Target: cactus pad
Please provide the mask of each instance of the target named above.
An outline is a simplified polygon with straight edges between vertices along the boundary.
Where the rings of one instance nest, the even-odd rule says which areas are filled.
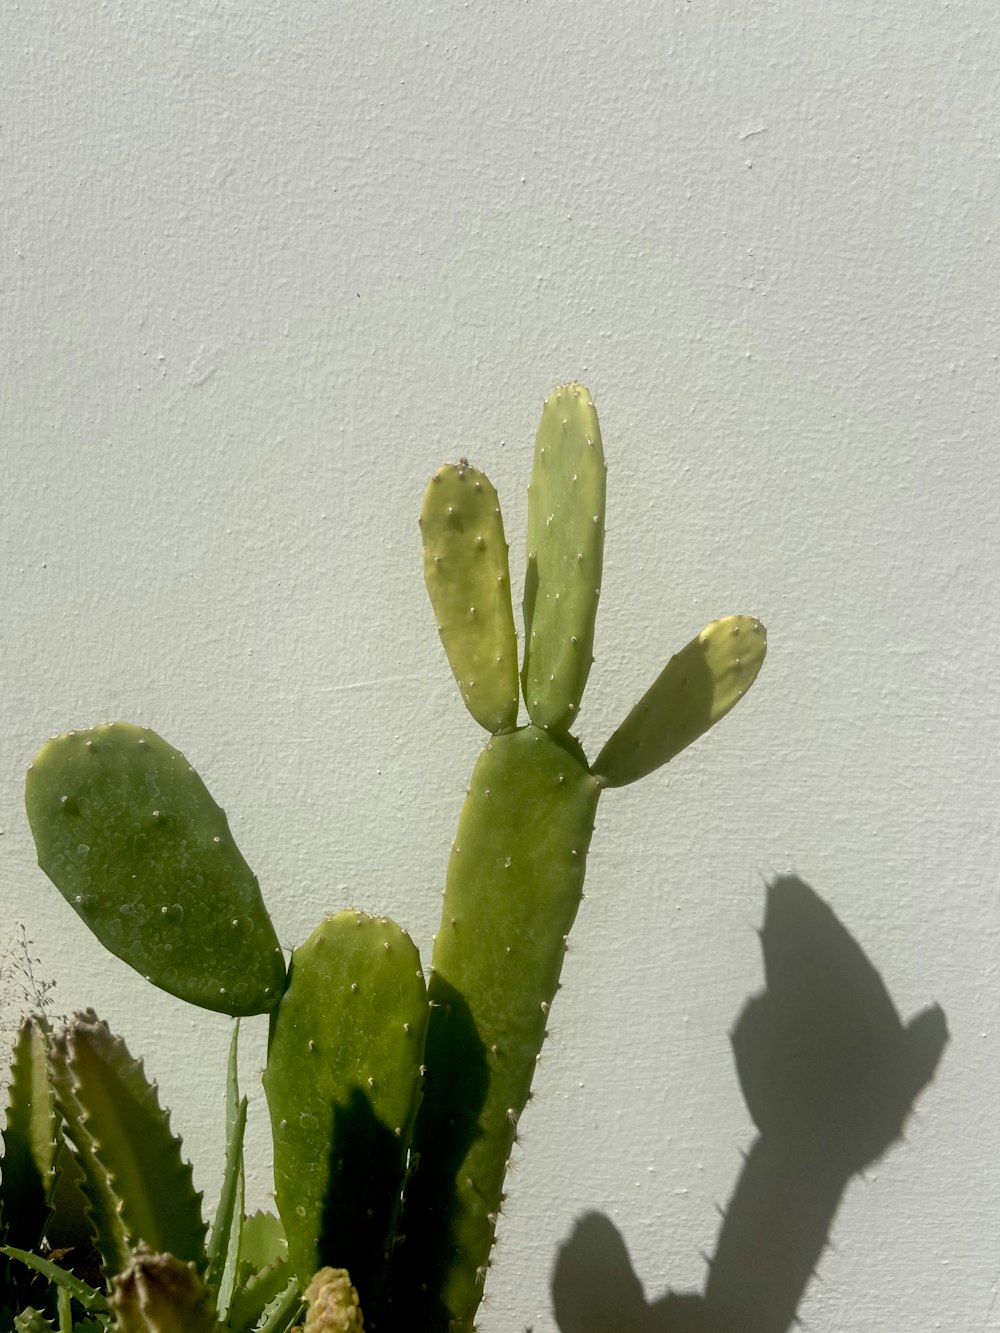
[[[41,867],[105,947],[162,989],[202,1007],[237,1016],[273,1009],[281,995],[285,974],[284,960],[256,880],[236,846],[223,813],[187,760],[154,732],[128,723],[116,723],[54,737],[40,750],[27,776],[26,804]]]
[[[766,630],[754,617],[735,615],[711,622],[701,633],[670,659],[657,679],[605,745],[592,769],[605,786],[617,787],[636,781],[675,757],[734,707],[756,678],[766,654]]]
[[[444,1268],[443,1296],[452,1329],[470,1330],[488,1266],[505,1171],[519,1117],[526,1102],[565,953],[565,938],[576,916],[600,788],[575,752],[531,725],[492,740],[479,758],[463,809],[449,865],[441,925],[435,945],[429,991],[432,1004],[425,1108],[419,1118],[414,1148],[420,1156],[411,1187],[416,1207],[404,1215],[407,1237],[415,1236],[411,1271],[429,1273],[434,1284]],[[472,1126],[449,1121],[448,1103],[468,1077],[469,1052],[457,1063],[452,1057],[455,1026],[469,1027],[481,1045],[487,1071]],[[454,1162],[456,1139],[463,1139],[465,1150],[452,1174],[450,1197],[431,1199],[430,1216],[422,1216],[422,1201],[432,1193],[427,1181]],[[436,1327],[435,1314],[424,1322]]]
[[[418,1100],[428,1008],[418,952],[409,937],[389,919],[344,910],[325,920],[293,954],[288,988],[273,1019],[264,1084],[272,1122],[276,1199],[287,1239],[290,1265],[304,1287],[320,1266],[349,1268],[366,1311],[374,1315],[381,1304],[388,1246],[399,1210],[408,1147]]]
[[[589,391],[579,384],[567,384],[554,391],[546,400],[536,438],[533,470],[528,495],[528,550],[524,600],[525,641],[522,686],[529,715],[536,725],[557,732],[567,731],[576,717],[592,662],[595,623],[602,574],[605,521],[606,471],[598,417]]]
[[[475,719],[490,732],[497,732],[515,726],[519,699],[516,641],[512,610],[507,550],[497,493],[486,476],[463,461],[440,468],[427,487],[420,518],[424,555],[424,575],[443,644],[463,699]]]

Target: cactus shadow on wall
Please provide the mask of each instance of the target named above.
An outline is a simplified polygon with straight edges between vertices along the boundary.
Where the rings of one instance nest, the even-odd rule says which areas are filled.
[[[918,1094],[933,1077],[948,1037],[943,1011],[936,1005],[922,1011],[904,1028],[879,973],[828,906],[802,880],[785,876],[770,884],[761,939],[767,988],[746,1003],[731,1037],[744,1098],[758,1131],[726,1211],[703,1293],[671,1293],[649,1304],[632,1267],[624,1242],[608,1218],[593,1212],[581,1218],[557,1257],[552,1280],[553,1308],[561,1333],[692,1333],[785,1333],[824,1250],[842,1194],[852,1176],[882,1155],[900,1135]]]

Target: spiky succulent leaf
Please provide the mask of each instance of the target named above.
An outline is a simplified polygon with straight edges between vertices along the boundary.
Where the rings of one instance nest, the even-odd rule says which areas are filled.
[[[56,736],[42,747],[27,775],[26,804],[40,865],[88,927],[108,949],[162,989],[202,1007],[235,1015],[265,1012],[276,1004],[284,984],[285,963],[257,882],[235,844],[225,816],[185,757],[150,730],[122,722]]]
[[[244,1219],[241,1237],[239,1260],[241,1280],[251,1271],[261,1269],[287,1257],[288,1249],[283,1227],[279,1218],[273,1213],[258,1210]]]
[[[210,1230],[207,1248],[208,1261],[207,1280],[217,1294],[220,1314],[224,1319],[235,1284],[242,1229],[245,1185],[243,1148],[247,1116],[248,1102],[239,1092],[238,1063],[239,1019],[234,1024],[229,1053],[226,1098],[226,1122],[227,1128],[226,1155],[219,1201]]]
[[[6,1126],[3,1132],[3,1171],[0,1200],[4,1238],[8,1244],[25,1249],[34,1248],[41,1240],[47,1219],[56,1176],[56,1161],[61,1139],[61,1127],[47,1069],[49,1036],[47,1022],[36,1014],[24,1019],[17,1033],[11,1062]]]
[[[245,1281],[235,1289],[228,1311],[227,1326],[234,1333],[242,1333],[255,1327],[265,1309],[286,1290],[292,1277],[287,1259],[278,1259],[248,1275]]]
[[[408,1313],[416,1327],[469,1330],[482,1295],[506,1169],[518,1119],[527,1100],[565,952],[565,939],[577,912],[600,789],[577,750],[533,725],[492,739],[476,764],[450,859],[440,928],[436,939],[428,991],[432,1005],[427,1047],[425,1092],[413,1141],[417,1164],[407,1190],[402,1229],[407,1241],[400,1247],[399,1318]]]
[[[13,1325],[14,1333],[55,1333],[55,1328],[43,1313],[30,1307],[21,1311],[15,1316]]]
[[[733,708],[754,682],[765,657],[767,644],[765,627],[752,616],[736,615],[713,621],[703,631],[669,660],[658,678],[613,734],[593,765],[593,772],[605,786],[617,787],[634,782],[675,757]]]
[[[536,725],[555,732],[565,732],[575,721],[593,659],[594,630],[602,575],[605,521],[606,469],[597,414],[589,390],[573,382],[556,389],[545,402],[536,438],[533,472],[528,494],[528,553],[523,607],[525,628],[523,692],[529,716]]]
[[[101,1259],[104,1271],[111,1273],[122,1271],[128,1263],[131,1251],[127,1232],[118,1206],[119,1198],[106,1166],[95,1155],[93,1140],[86,1126],[84,1109],[76,1095],[74,1078],[69,1067],[66,1035],[63,1031],[54,1035],[50,1055],[50,1074],[64,1124],[64,1132],[73,1149],[74,1162],[80,1173],[79,1188],[84,1198],[94,1245]]]
[[[232,1333],[245,1333],[256,1326],[266,1308],[286,1290],[292,1278],[287,1259],[287,1246],[280,1220],[272,1213],[258,1211],[243,1219],[235,1285],[228,1309],[227,1324]]]
[[[222,1189],[208,1249],[209,1263],[207,1277],[213,1288],[220,1291],[220,1306],[224,1313],[235,1280],[236,1260],[239,1248],[239,1231],[242,1220],[244,1185],[242,1154],[248,1107],[247,1097],[242,1097],[238,1114],[227,1144],[226,1162]],[[231,1274],[226,1293],[222,1291],[224,1277],[228,1269]]]
[[[445,650],[465,703],[476,720],[490,732],[511,728],[516,722],[519,697],[515,627],[513,621],[507,547],[497,493],[487,477],[464,461],[439,468],[426,489],[420,519],[425,579]]]
[[[304,1309],[299,1283],[297,1280],[290,1283],[283,1293],[267,1310],[263,1318],[256,1327],[256,1333],[285,1333]]]
[[[13,1258],[46,1277],[49,1281],[66,1291],[89,1312],[105,1312],[108,1307],[105,1297],[78,1277],[46,1258],[31,1251],[27,1251],[8,1246],[3,1248],[3,1253]]]
[[[160,1108],[156,1087],[147,1080],[141,1063],[132,1057],[124,1044],[92,1011],[75,1015],[65,1031],[62,1046],[74,1103],[66,1117],[67,1133],[72,1136],[80,1159],[91,1158],[99,1190],[98,1205],[103,1211],[112,1198],[127,1245],[132,1248],[142,1243],[205,1269],[205,1227],[201,1215],[201,1195],[195,1192],[190,1165],[181,1158],[181,1140],[171,1131],[168,1113]],[[121,1235],[114,1237],[116,1250],[121,1246]]]
[[[407,935],[389,919],[344,910],[324,920],[293,956],[288,987],[273,1018],[264,1083],[272,1121],[276,1199],[287,1240],[291,1267],[304,1286],[324,1263],[350,1269],[367,1308],[376,1309],[381,1302],[387,1251],[397,1217],[412,1124],[418,1101],[427,1017],[426,993],[417,950]]]

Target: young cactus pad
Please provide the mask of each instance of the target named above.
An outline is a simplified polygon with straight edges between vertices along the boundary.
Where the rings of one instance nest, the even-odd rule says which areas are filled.
[[[381,1304],[389,1244],[397,1222],[408,1148],[418,1100],[428,1013],[426,991],[417,950],[407,935],[389,919],[343,910],[324,921],[292,956],[288,988],[273,1018],[264,1083],[272,1122],[276,1198],[287,1238],[289,1263],[303,1285],[325,1264],[349,1269],[372,1324]]]
[[[621,786],[636,781],[675,757],[735,706],[756,678],[766,654],[766,630],[754,617],[735,615],[714,621],[667,662],[661,674],[605,745],[592,769],[605,786]]]
[[[516,640],[512,609],[506,542],[496,492],[489,480],[465,461],[441,467],[427,487],[420,518],[424,552],[424,574],[445,650],[465,703],[476,720],[489,731],[497,732],[515,725],[519,699]]]
[[[26,805],[40,866],[104,946],[160,988],[199,1006],[237,1016],[267,1011],[276,1005],[284,987],[285,962],[256,880],[235,844],[225,816],[185,757],[152,731],[127,723],[115,723],[56,736],[41,748],[27,775]]]
[[[597,413],[589,391],[579,384],[567,384],[555,390],[545,402],[536,440],[528,509],[528,552],[523,606],[525,630],[523,689],[528,714],[536,725],[555,732],[565,732],[575,721],[593,659],[594,630],[602,575],[605,521],[606,467]]]

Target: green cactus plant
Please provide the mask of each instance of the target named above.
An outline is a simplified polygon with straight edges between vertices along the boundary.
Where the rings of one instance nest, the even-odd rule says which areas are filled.
[[[767,649],[762,625],[746,615],[715,621],[675,656],[590,765],[572,732],[590,671],[603,558],[606,467],[596,410],[588,390],[571,383],[548,397],[538,432],[529,500],[524,653],[519,672],[503,517],[493,484],[465,460],[442,467],[428,486],[421,514],[425,577],[444,646],[463,700],[490,738],[476,765],[452,850],[428,983],[412,940],[391,920],[345,909],[326,918],[286,965],[254,876],[236,847],[224,815],[186,759],[152,731],[121,722],[59,736],[43,746],[28,775],[27,808],[41,866],[106,948],[174,997],[236,1017],[269,1013],[270,1031],[264,1086],[272,1123],[277,1216],[244,1214],[243,1140],[248,1105],[236,1085],[236,1035],[229,1059],[225,1180],[210,1232],[156,1091],[120,1041],[89,1011],[55,1034],[39,1019],[26,1024],[16,1048],[0,1204],[0,1290],[11,1326],[146,1333],[284,1333],[309,1299],[305,1327],[367,1330],[466,1333],[481,1302],[510,1153],[527,1100],[582,888],[598,801],[604,788],[629,784],[675,756],[731,708],[754,681]],[[73,1272],[73,1255],[95,1254],[96,1276]]]
[[[606,466],[597,414],[588,390],[568,383],[546,399],[537,435],[529,502],[522,683],[529,723],[517,729],[507,708],[500,726],[490,726],[461,690],[473,716],[492,733],[473,775],[450,858],[442,915],[432,960],[425,1112],[418,1118],[415,1141],[419,1163],[409,1194],[398,1300],[422,1311],[423,1327],[470,1330],[483,1293],[511,1150],[530,1089],[569,935],[582,894],[586,860],[601,790],[634,781],[674,757],[731,708],[755,680],[766,653],[766,634],[757,619],[740,615],[713,622],[671,661],[591,765],[569,729],[576,719],[590,669],[603,557]],[[485,478],[462,466],[440,470],[427,488],[421,518],[428,589],[455,678],[466,682],[486,656],[470,632],[449,633],[458,607],[476,607],[483,573],[475,552],[496,547],[500,511],[487,513],[494,535],[480,541]],[[454,1047],[449,1028],[475,1033],[485,1088],[474,1114],[455,1099]],[[490,642],[511,642],[515,631],[509,611],[500,626],[490,621]],[[463,532],[464,549],[455,549],[455,531]]]

